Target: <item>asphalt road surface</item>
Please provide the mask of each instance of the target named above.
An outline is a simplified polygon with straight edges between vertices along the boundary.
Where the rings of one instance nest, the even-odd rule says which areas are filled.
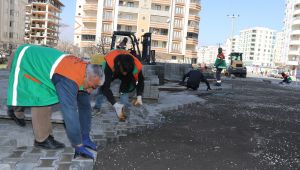
[[[130,135],[120,143],[112,144],[99,152],[96,164],[95,169],[145,169],[158,170],[162,169],[199,170],[236,170],[259,170],[263,169],[270,170],[285,170],[287,169],[300,170],[300,91],[290,89],[281,86],[260,82],[247,82],[236,80],[226,82],[233,84],[233,90],[227,90],[215,91],[211,93],[198,93],[199,96],[207,100],[206,105],[201,105],[191,108],[186,108],[173,112],[163,113],[167,116],[166,122],[162,127],[152,130],[148,130],[140,134]]]

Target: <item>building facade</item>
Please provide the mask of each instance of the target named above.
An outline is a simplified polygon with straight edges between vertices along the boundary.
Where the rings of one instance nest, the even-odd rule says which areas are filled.
[[[60,14],[63,6],[65,6],[59,1],[61,0],[28,0],[29,4],[26,7],[25,34],[25,38],[24,38],[27,43],[34,44],[52,46],[52,47],[57,45],[58,41],[59,27]]]
[[[276,31],[268,28],[259,27],[255,27],[253,28],[245,29],[240,31],[239,41],[238,43],[239,49],[238,51],[243,53],[243,58],[246,65],[251,66],[269,67],[273,67],[274,65],[274,54],[276,35]]]
[[[0,3],[0,49],[3,50],[7,50],[11,48],[15,48],[16,46],[21,44],[24,43],[24,34],[25,22],[24,24],[25,16],[25,7],[27,3],[27,0],[1,0]]]
[[[284,29],[284,43],[283,54],[285,58],[285,65],[293,67],[299,65],[300,55],[300,1],[298,0],[286,0],[285,2],[286,8],[285,8]]]
[[[276,34],[276,38],[274,52],[274,62],[275,66],[281,67],[285,65],[285,58],[283,54],[284,40],[284,33],[282,32],[277,32]]]
[[[152,32],[152,44],[151,48],[156,51],[156,58],[158,59],[187,63],[196,62],[197,56],[198,37],[199,31],[199,22],[200,20],[199,13],[201,9],[200,0],[150,0],[146,1],[142,0],[77,0],[75,19],[74,44],[80,47],[82,52],[88,52],[90,47],[100,42],[109,42],[112,32],[118,30],[136,32],[136,35],[139,39],[145,32]]]

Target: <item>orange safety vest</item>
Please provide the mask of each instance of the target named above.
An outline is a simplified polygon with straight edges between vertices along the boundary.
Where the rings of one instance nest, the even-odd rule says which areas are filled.
[[[105,60],[107,64],[111,69],[114,73],[115,70],[114,67],[115,62],[114,61],[117,56],[121,54],[124,54],[129,55],[134,59],[134,63],[137,70],[137,72],[133,73],[133,75],[136,81],[138,81],[138,75],[142,69],[142,65],[140,61],[138,59],[128,52],[124,50],[120,50],[116,49],[118,50],[114,50],[110,51],[107,55],[106,53]]]

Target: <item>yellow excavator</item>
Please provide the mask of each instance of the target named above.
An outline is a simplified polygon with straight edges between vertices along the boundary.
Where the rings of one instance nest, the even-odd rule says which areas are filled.
[[[232,53],[231,52],[229,56],[230,62],[230,64],[228,68],[227,67],[227,72],[228,76],[231,76],[232,74],[236,76],[237,77],[241,77],[246,78],[247,73],[247,69],[244,64],[243,61],[243,53],[233,52]]]

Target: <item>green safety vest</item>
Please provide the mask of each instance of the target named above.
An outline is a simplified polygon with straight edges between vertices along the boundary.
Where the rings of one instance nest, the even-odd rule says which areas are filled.
[[[7,105],[16,106],[45,106],[54,104],[59,102],[58,97],[54,86],[51,80],[55,70],[61,60],[67,55],[60,51],[53,48],[51,48],[35,45],[24,44],[17,49],[13,58],[8,87],[7,94]]]
[[[224,60],[217,58],[215,61],[214,67],[215,66],[217,68],[227,69],[225,68],[227,67],[226,64],[225,60]]]

